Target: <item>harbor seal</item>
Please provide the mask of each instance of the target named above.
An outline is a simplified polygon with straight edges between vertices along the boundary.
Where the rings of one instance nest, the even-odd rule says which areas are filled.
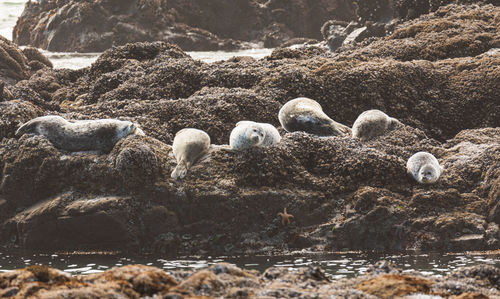
[[[208,134],[202,130],[191,128],[186,128],[177,132],[172,145],[174,157],[176,157],[177,165],[170,175],[175,180],[184,178],[189,168],[208,152],[210,145],[210,138]]]
[[[358,138],[362,141],[367,141],[376,137],[384,134],[388,130],[392,129],[396,127],[396,125],[401,124],[397,119],[390,117],[382,111],[373,109],[375,110],[367,110],[360,114],[354,123],[352,129],[352,134],[354,138]]]
[[[407,172],[412,175],[414,179],[420,183],[424,184],[433,183],[437,181],[442,173],[444,169],[439,163],[437,159],[431,154],[427,152],[418,152],[409,158],[407,162]]]
[[[279,120],[284,129],[289,132],[302,131],[321,136],[335,136],[339,135],[350,134],[351,130],[350,128],[333,120],[324,113],[320,104],[312,99],[301,97],[289,101],[279,110]]]
[[[246,149],[252,147],[265,147],[273,145],[278,143],[282,139],[277,129],[273,125],[266,123],[261,123],[250,121],[241,121],[236,124],[230,135],[230,148],[234,150],[241,150]]]
[[[106,153],[111,151],[116,143],[122,138],[132,134],[141,135],[145,133],[135,124],[129,121],[123,121],[115,119],[79,120],[67,120],[60,116],[50,115],[35,118],[22,125],[15,133],[18,137],[27,133],[45,136],[56,148],[63,150],[72,152],[83,151],[97,151]]]

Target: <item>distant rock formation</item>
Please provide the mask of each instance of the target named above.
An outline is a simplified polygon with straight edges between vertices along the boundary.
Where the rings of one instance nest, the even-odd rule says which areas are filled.
[[[267,47],[275,47],[287,40],[296,37],[321,39],[320,28],[325,21],[332,19],[351,20],[355,18],[355,6],[351,0],[318,0],[314,1],[300,0],[168,0],[142,0],[62,1],[49,0],[27,2],[24,12],[19,18],[13,33],[13,40],[20,45],[31,45],[39,48],[55,51],[101,52],[113,46],[123,45],[130,42],[161,41],[175,43],[184,50],[231,50],[250,47],[250,43],[260,43]]]

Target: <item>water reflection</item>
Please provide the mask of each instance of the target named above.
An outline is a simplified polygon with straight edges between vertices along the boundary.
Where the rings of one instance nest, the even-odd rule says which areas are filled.
[[[282,256],[270,256],[206,258],[189,258],[172,260],[149,256],[124,257],[117,254],[36,254],[0,253],[0,272],[3,272],[36,264],[45,264],[65,271],[74,275],[97,273],[105,271],[113,267],[134,264],[142,264],[161,268],[168,272],[175,270],[199,270],[220,262],[228,262],[246,269],[254,269],[262,271],[272,266],[293,268],[308,266],[321,266],[331,278],[336,279],[350,277],[365,273],[369,265],[383,259],[393,262],[405,272],[418,271],[424,274],[443,276],[459,267],[480,264],[489,264],[500,267],[500,251],[487,254],[472,253],[464,254],[445,254],[397,255],[363,254],[357,253],[303,256],[298,257]]]

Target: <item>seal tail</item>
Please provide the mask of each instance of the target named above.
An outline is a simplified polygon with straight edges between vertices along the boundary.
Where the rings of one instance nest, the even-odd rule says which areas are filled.
[[[33,133],[33,129],[35,125],[36,124],[34,120],[31,120],[22,125],[16,130],[15,135],[17,137],[19,137],[27,133]]]
[[[182,161],[178,163],[178,164],[173,171],[172,170],[171,176],[173,179],[178,180],[183,178],[186,176],[188,169],[187,170],[187,165],[183,162]]]

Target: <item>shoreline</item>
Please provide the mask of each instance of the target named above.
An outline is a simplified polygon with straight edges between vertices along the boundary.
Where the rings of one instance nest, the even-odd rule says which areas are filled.
[[[435,296],[431,298],[493,298],[500,295],[498,280],[500,269],[488,266],[463,267],[444,277],[427,276],[414,272],[403,273],[389,263],[382,261],[369,267],[366,274],[353,278],[334,280],[329,279],[320,267],[308,267],[291,270],[284,268],[273,267],[262,272],[243,270],[231,264],[219,263],[198,271],[175,271],[168,274],[158,268],[136,265],[117,267],[104,272],[80,276],[71,276],[58,270],[44,266],[32,266],[25,269],[0,274],[0,296],[38,296],[42,298],[72,298],[85,295],[103,298],[122,296],[133,298],[148,296],[160,296],[164,298],[182,298],[190,296],[203,296],[233,298],[267,297],[272,298],[331,296],[341,296],[361,298],[428,298],[423,296]]]

